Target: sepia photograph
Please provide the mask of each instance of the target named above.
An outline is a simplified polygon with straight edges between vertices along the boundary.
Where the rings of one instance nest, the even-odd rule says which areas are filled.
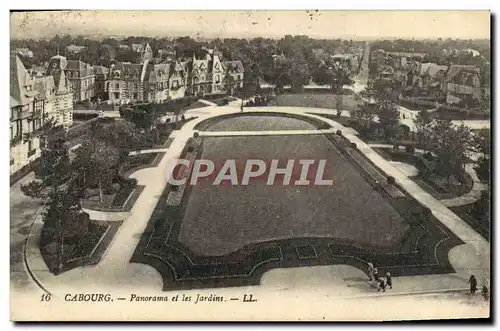
[[[330,321],[403,321],[475,319],[491,319],[491,191],[491,12],[487,10],[451,11],[309,10],[146,10],[10,11],[10,320],[14,322],[43,321]]]

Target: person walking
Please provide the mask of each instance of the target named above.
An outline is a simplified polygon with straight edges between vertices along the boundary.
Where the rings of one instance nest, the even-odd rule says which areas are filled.
[[[368,272],[369,280],[372,281],[373,279],[373,275],[374,267],[373,263],[369,262],[368,263]]]
[[[390,272],[387,272],[385,276],[386,277],[386,281],[387,285],[391,290],[392,288],[392,278]]]
[[[470,275],[472,276],[469,279],[468,284],[470,284],[470,293],[474,295],[477,290],[477,281],[474,275]]]
[[[482,295],[486,302],[487,301],[489,300],[489,290],[487,286],[488,285],[484,285],[482,288],[481,295],[482,293]]]
[[[387,287],[386,279],[383,277],[381,277],[378,281],[377,291],[380,292],[381,289],[384,293],[386,290],[386,285]]]
[[[378,270],[379,269],[375,268],[373,270],[373,277],[375,281],[379,281],[379,277]]]

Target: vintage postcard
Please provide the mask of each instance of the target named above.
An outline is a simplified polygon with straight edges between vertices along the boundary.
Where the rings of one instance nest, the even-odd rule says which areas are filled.
[[[257,11],[55,11],[11,12],[10,69],[10,271],[11,321],[382,321],[471,318],[490,318],[490,237],[491,51],[489,11],[329,11],[323,10]]]

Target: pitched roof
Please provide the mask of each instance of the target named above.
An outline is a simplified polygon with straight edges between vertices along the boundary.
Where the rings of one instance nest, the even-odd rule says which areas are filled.
[[[79,71],[81,77],[89,76],[94,74],[94,67],[80,60],[67,60],[66,70],[75,71]]]
[[[149,81],[155,81],[162,78],[168,78],[170,66],[167,62],[163,64],[155,64],[151,66],[149,77]]]
[[[459,72],[464,71],[475,73],[478,73],[479,75],[479,68],[475,67],[477,66],[469,65],[452,65],[449,70],[447,77],[449,80],[454,78]]]
[[[28,91],[27,87],[32,88],[34,84],[33,80],[24,66],[20,59],[17,55],[13,55],[10,59],[10,85],[11,107],[19,105],[23,105],[27,104],[32,101],[34,96],[38,94],[36,91]]]
[[[54,95],[53,93],[55,89],[55,85],[54,78],[53,76],[42,76],[44,77],[39,77],[35,78],[34,89],[40,94],[36,97],[41,100],[49,100],[53,99]]]
[[[438,65],[435,63],[422,63],[420,67],[420,75],[422,76],[427,75],[433,78],[440,72],[446,72],[448,69],[448,67],[444,65]]]
[[[96,65],[95,67],[94,65],[94,70],[96,74],[105,74],[109,73],[109,69],[107,67],[100,65]]]

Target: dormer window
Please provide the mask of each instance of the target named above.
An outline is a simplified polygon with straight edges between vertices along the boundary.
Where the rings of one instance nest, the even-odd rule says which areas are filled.
[[[114,73],[115,77],[119,78],[120,76],[120,71],[115,71]]]

